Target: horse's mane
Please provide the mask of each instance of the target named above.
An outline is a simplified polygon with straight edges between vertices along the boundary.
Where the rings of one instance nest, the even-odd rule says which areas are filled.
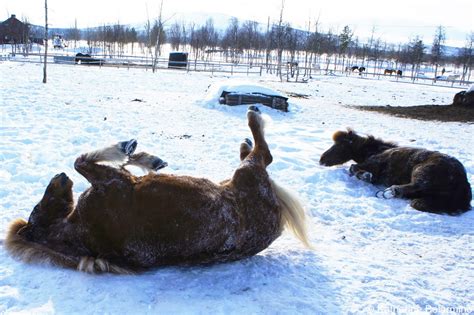
[[[344,141],[349,143],[357,148],[370,148],[378,150],[376,151],[397,147],[398,145],[394,142],[389,141],[385,141],[379,138],[375,138],[373,135],[361,136],[352,129],[347,127],[347,131],[336,131],[332,137],[334,142],[342,142]]]
[[[366,137],[359,137],[363,140],[361,140],[361,145],[365,146],[376,147],[386,149],[391,148],[398,147],[398,144],[394,142],[390,141],[386,141],[379,138],[375,138],[373,135],[369,135]]]

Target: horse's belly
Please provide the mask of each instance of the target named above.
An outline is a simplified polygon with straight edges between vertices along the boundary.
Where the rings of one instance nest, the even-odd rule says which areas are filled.
[[[157,206],[145,209],[137,209],[140,214],[140,222],[131,230],[123,244],[123,256],[128,257],[135,263],[141,266],[151,266],[192,262],[203,262],[221,252],[225,252],[235,248],[238,238],[240,222],[239,216],[231,206],[223,203],[200,204],[195,207],[187,206],[178,208]]]

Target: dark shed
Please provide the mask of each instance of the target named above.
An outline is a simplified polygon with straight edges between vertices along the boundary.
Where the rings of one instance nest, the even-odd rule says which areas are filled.
[[[169,68],[186,68],[187,66],[188,57],[188,53],[180,52],[171,52],[169,55],[168,69]]]

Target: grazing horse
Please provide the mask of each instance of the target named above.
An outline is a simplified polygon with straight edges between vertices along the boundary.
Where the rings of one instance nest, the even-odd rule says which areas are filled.
[[[342,164],[352,159],[357,163],[350,166],[350,174],[370,183],[388,186],[388,188],[377,193],[377,197],[390,198],[396,197],[412,199],[411,206],[418,210],[435,213],[459,214],[470,210],[471,190],[464,167],[458,160],[442,153],[419,148],[400,147],[390,142],[383,141],[372,136],[363,137],[350,130],[346,131],[338,131],[332,136],[335,144],[320,157],[320,164],[328,166]]]
[[[396,72],[397,76],[402,77],[403,72],[401,71],[403,70],[397,70]]]
[[[266,168],[273,160],[264,136],[262,117],[257,107],[251,106],[247,112],[248,124],[252,133],[255,145],[247,138],[240,146],[241,163],[230,179],[218,184],[203,178],[159,174],[152,172],[167,165],[160,159],[145,152],[134,154],[136,140],[124,141],[104,149],[81,155],[75,162],[75,169],[93,185],[83,193],[74,208],[71,180],[63,173],[55,176],[48,186],[42,199],[33,210],[28,221],[18,219],[11,224],[5,243],[10,254],[24,261],[46,263],[88,272],[134,273],[158,266],[204,264],[232,261],[252,256],[267,248],[281,233],[285,226],[291,229],[302,242],[308,246],[304,220],[304,211],[298,200],[270,179]],[[133,164],[152,171],[147,175],[136,177],[123,168],[127,164]],[[124,162],[121,167],[114,167],[101,162]]]

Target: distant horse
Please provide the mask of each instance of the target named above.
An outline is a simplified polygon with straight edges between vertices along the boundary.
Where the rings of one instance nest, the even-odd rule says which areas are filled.
[[[357,70],[358,72],[359,68],[358,66],[347,66],[345,69],[346,72],[353,72]]]
[[[268,247],[281,233],[284,226],[289,227],[304,244],[308,245],[304,220],[304,211],[298,200],[270,179],[266,168],[273,160],[264,136],[262,117],[257,107],[251,106],[247,113],[248,122],[255,144],[247,139],[240,145],[240,165],[229,180],[216,185],[208,179],[151,173],[141,177],[134,176],[122,167],[118,168],[98,162],[114,162],[125,161],[123,165],[132,164],[154,171],[167,165],[162,160],[145,152],[133,154],[136,147],[136,140],[124,141],[104,149],[81,155],[75,162],[75,169],[93,185],[81,195],[75,207],[73,203],[72,182],[64,173],[55,176],[46,189],[44,196],[31,213],[28,222],[19,218],[11,224],[5,243],[9,253],[26,262],[41,262],[88,272],[132,273],[163,265],[203,264],[233,261],[254,255]]]
[[[399,69],[398,71],[394,69],[385,69],[383,73],[383,75],[387,75],[387,74],[391,75],[394,74],[398,74],[399,70],[401,74],[401,72]]]
[[[357,66],[353,66],[349,67],[349,66],[345,68],[345,71],[348,72],[348,71],[353,72],[357,70],[360,76],[366,69],[366,68],[362,66],[361,67]]]
[[[396,76],[402,77],[403,72],[401,71],[403,70],[397,70],[396,74],[398,75]]]
[[[400,147],[392,143],[376,139],[372,136],[362,137],[351,130],[346,131],[338,131],[332,136],[335,144],[320,157],[320,164],[330,166],[344,163],[352,159],[357,163],[350,166],[350,174],[355,176],[359,179],[375,184],[380,184],[390,187],[377,193],[377,197],[390,198],[396,197],[412,199],[411,206],[418,210],[435,213],[460,214],[470,209],[471,189],[464,167],[457,159],[441,153],[418,148]]]

